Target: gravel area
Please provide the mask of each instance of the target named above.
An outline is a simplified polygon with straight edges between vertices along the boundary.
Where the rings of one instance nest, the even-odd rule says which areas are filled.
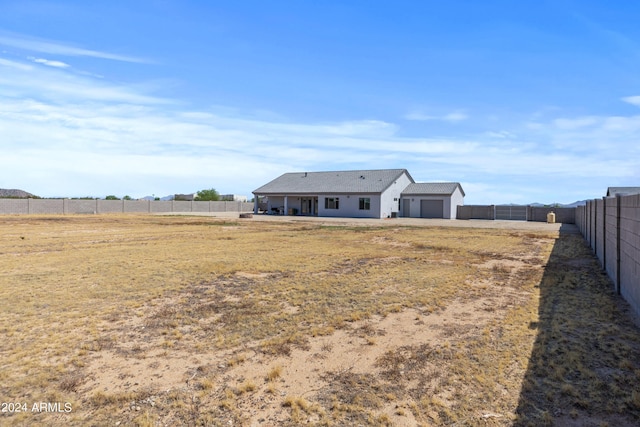
[[[562,224],[558,223],[550,224],[542,222],[509,221],[495,220],[459,220],[437,219],[407,218],[382,219],[358,218],[315,217],[305,216],[284,216],[259,214],[247,219],[241,219],[245,221],[284,222],[317,223],[322,224],[352,226],[371,226],[375,227],[386,226],[458,227],[527,230],[556,232],[561,231],[569,233],[578,233],[577,227],[573,224]],[[174,212],[172,213],[159,213],[159,215],[207,216],[225,218],[239,218],[239,212]]]

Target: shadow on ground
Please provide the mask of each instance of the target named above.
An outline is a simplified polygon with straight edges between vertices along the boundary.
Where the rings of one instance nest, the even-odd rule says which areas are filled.
[[[575,226],[562,225],[540,284],[539,321],[529,325],[538,331],[520,395],[515,426],[636,426],[640,425],[640,329],[634,323],[630,308],[613,290],[613,286]]]

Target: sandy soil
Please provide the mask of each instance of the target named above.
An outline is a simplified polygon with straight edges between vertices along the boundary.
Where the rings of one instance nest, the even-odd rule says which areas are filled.
[[[465,284],[470,287],[482,287],[482,297],[457,299],[438,312],[426,313],[413,309],[353,322],[348,328],[337,330],[330,335],[311,338],[305,348],[293,347],[287,355],[266,354],[257,342],[238,348],[215,352],[197,352],[181,350],[162,351],[159,338],[154,343],[145,333],[145,327],[142,321],[122,320],[118,326],[124,335],[123,341],[135,343],[136,349],[106,349],[96,352],[86,369],[91,375],[80,392],[92,393],[98,390],[113,394],[149,389],[152,394],[145,399],[126,403],[124,411],[143,411],[166,401],[172,391],[192,391],[195,395],[202,387],[202,379],[206,378],[216,399],[224,401],[225,390],[234,390],[234,410],[242,416],[241,425],[260,426],[292,425],[292,408],[282,403],[289,397],[298,399],[310,406],[295,423],[312,424],[318,421],[325,408],[330,406],[329,397],[350,387],[368,387],[362,381],[377,382],[388,368],[379,364],[387,355],[422,347],[447,351],[450,341],[462,342],[466,339],[479,336],[489,323],[528,298],[528,294],[515,288],[494,285],[491,281],[479,280]],[[416,420],[410,408],[412,399],[395,397],[391,384],[404,389],[419,386],[417,377],[404,372],[401,364],[396,378],[387,384],[389,400],[371,411],[394,426],[441,425],[442,421],[434,410],[428,420]],[[521,269],[542,269],[543,265],[533,265],[527,257],[521,260],[491,260],[476,266],[481,269],[502,269],[514,275]],[[500,425],[508,423],[513,414],[501,414],[485,411],[475,415],[478,420],[498,420]],[[545,230],[557,230],[559,225],[500,222],[492,226],[535,226]],[[264,274],[237,271],[238,278],[265,279]],[[425,363],[421,370],[432,370],[435,377],[440,369],[437,365]],[[233,425],[238,419],[230,415],[228,419],[215,420],[223,425]],[[167,426],[173,419],[171,413],[164,409],[162,418]],[[295,221],[300,219],[267,217],[259,220]],[[278,375],[270,379],[268,374],[275,369]],[[324,408],[309,401],[324,403]],[[146,346],[155,350],[145,353]],[[330,223],[346,223],[336,219]],[[363,224],[360,220],[348,224]],[[391,221],[396,227],[401,221]],[[359,394],[366,395],[366,391],[358,390]],[[383,224],[387,221],[372,221]]]
[[[84,391],[91,392],[98,390],[111,393],[122,393],[139,389],[162,390],[157,395],[127,404],[125,410],[141,410],[162,399],[162,394],[169,394],[172,390],[197,389],[193,380],[202,372],[213,372],[214,381],[220,386],[241,388],[245,384],[254,384],[256,388],[239,399],[238,406],[246,421],[243,425],[260,426],[278,426],[291,420],[290,410],[283,406],[283,399],[292,396],[310,399],[330,390],[332,386],[331,378],[335,375],[360,375],[364,377],[377,377],[382,369],[375,363],[390,349],[425,345],[438,346],[448,335],[448,330],[455,330],[459,340],[466,334],[477,334],[496,313],[485,309],[500,303],[495,296],[451,305],[440,313],[427,316],[413,309],[354,323],[351,329],[337,331],[331,335],[311,339],[306,349],[293,349],[290,355],[276,357],[264,354],[255,346],[222,353],[195,354],[191,352],[173,351],[168,354],[162,351],[147,354],[141,359],[109,350],[100,351],[87,367],[92,379],[85,384]],[[392,399],[378,410],[378,414],[388,414],[393,426],[414,426],[419,423],[408,409],[408,402]],[[278,367],[283,370],[273,384],[267,380],[269,371]],[[229,367],[228,360],[240,350],[242,362]],[[319,421],[313,413],[307,416],[305,422]],[[486,413],[479,416],[504,416]],[[435,414],[432,422],[438,420]]]

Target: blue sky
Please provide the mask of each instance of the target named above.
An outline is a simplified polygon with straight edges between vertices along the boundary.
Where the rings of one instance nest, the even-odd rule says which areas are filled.
[[[407,168],[416,181],[460,181],[467,194],[465,204],[556,202],[564,203],[603,196],[608,186],[640,185],[640,3],[629,1],[558,0],[416,1],[213,1],[163,0],[60,1],[0,0],[0,188],[19,188],[44,197],[169,195],[214,188],[221,192],[249,195],[254,189],[285,172],[354,169]]]

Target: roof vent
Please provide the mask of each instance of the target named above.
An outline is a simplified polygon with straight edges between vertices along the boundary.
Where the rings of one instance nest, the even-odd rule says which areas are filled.
[[[307,172],[305,172],[304,177],[307,177]]]
[[[359,178],[361,179],[365,179],[365,178],[362,174]]]

